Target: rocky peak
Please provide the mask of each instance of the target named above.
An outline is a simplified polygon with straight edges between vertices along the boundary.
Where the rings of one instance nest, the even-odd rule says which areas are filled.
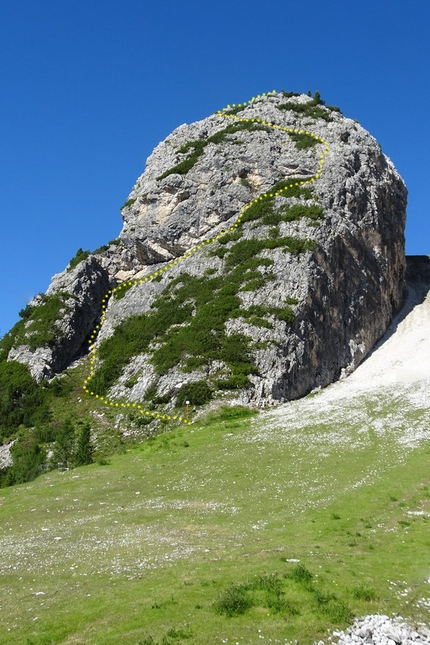
[[[232,394],[242,402],[266,405],[304,395],[354,370],[385,331],[403,302],[405,269],[404,230],[407,192],[403,181],[374,138],[356,122],[343,116],[337,109],[324,106],[318,97],[273,92],[177,129],[155,148],[122,209],[123,227],[117,243],[82,260],[76,267],[55,277],[45,297],[62,296],[66,305],[54,324],[62,331],[59,338],[35,348],[26,343],[32,328],[20,330],[18,342],[9,337],[8,359],[27,363],[36,378],[45,378],[61,371],[84,346],[101,313],[106,291],[114,291],[103,311],[101,330],[94,346],[96,358],[88,389],[109,400],[148,401],[168,412],[184,393],[197,402]]]

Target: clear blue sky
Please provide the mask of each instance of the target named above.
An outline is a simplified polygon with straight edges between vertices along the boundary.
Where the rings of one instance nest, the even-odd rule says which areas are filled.
[[[378,140],[403,177],[409,190],[407,254],[430,254],[429,130],[430,4],[427,0],[324,0],[284,0],[213,2],[192,0],[153,2],[142,0],[0,0],[0,202],[1,224],[0,287],[0,337],[18,320],[18,312],[38,292],[47,290],[52,274],[62,271],[79,247],[92,250],[118,235],[122,225],[119,210],[154,147],[180,124],[196,121],[231,103],[238,103],[272,89],[303,92],[318,90],[329,105],[338,105],[345,115],[358,120]]]

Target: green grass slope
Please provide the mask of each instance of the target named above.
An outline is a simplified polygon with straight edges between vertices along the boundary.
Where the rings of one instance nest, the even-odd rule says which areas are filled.
[[[429,407],[409,405],[395,390],[362,395],[336,406],[322,406],[324,392],[284,406],[285,415],[272,412],[254,415],[240,408],[223,409],[187,427],[180,427],[112,457],[108,466],[92,465],[65,472],[51,471],[32,482],[0,490],[1,645],[143,645],[187,643],[194,645],[284,643],[296,640],[306,645],[327,637],[329,629],[345,628],[354,615],[397,612],[411,620],[428,620],[430,561],[430,489],[428,428],[430,419]]]

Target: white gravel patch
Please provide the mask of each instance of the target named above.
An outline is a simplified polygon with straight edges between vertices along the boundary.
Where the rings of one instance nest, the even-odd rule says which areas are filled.
[[[352,626],[345,631],[341,632],[334,631],[328,640],[332,643],[337,643],[340,645],[408,645],[414,643],[419,643],[426,644],[430,643],[430,629],[425,625],[421,623],[417,625],[413,626],[408,625],[402,617],[398,616],[389,617],[385,615],[374,614],[358,618],[354,622]],[[325,645],[324,641],[320,641],[318,645]]]
[[[318,427],[318,434],[312,437],[312,444],[322,449],[344,445],[359,448],[369,442],[373,433],[380,437],[392,438],[399,446],[413,448],[430,439],[430,291],[422,303],[414,289],[409,287],[409,294],[405,306],[371,354],[351,375],[308,397],[281,405],[261,414],[254,422],[246,441],[291,441],[310,444],[310,434],[302,431],[313,425]],[[355,428],[360,436],[352,438],[350,434],[342,431],[342,421]]]

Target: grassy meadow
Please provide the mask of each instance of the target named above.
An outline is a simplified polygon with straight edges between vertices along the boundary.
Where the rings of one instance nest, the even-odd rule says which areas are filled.
[[[0,490],[0,645],[198,645],[247,645],[297,642],[307,645],[327,638],[329,631],[347,627],[353,617],[371,613],[400,614],[411,621],[428,622],[430,590],[430,442],[420,429],[429,429],[429,408],[404,409],[404,398],[394,395],[366,396],[332,408],[319,404],[324,392],[259,415],[238,407],[211,412],[188,427],[177,427],[109,458],[106,465],[95,464],[64,472],[51,471],[30,483]],[[419,440],[404,439],[415,429]]]

